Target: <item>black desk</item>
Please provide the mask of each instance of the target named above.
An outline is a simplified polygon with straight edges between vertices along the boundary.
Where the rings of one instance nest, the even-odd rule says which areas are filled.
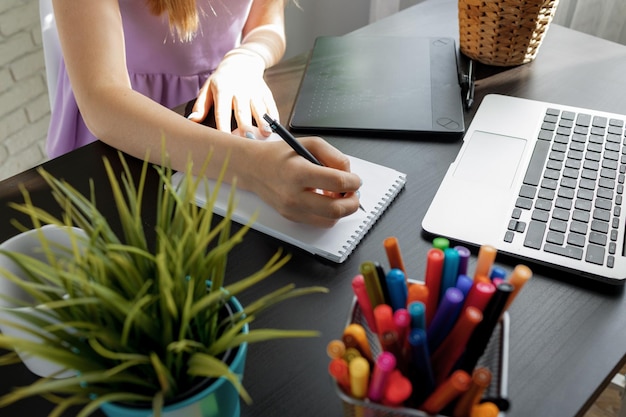
[[[311,284],[328,286],[331,294],[306,297],[280,306],[259,320],[258,325],[318,329],[323,335],[318,339],[271,342],[252,346],[249,353],[244,383],[255,401],[252,406],[243,406],[242,416],[342,416],[341,406],[332,389],[327,371],[326,343],[339,336],[345,323],[351,298],[350,280],[357,273],[359,264],[366,260],[384,260],[383,238],[393,235],[399,239],[411,278],[421,278],[425,267],[424,258],[430,243],[421,234],[420,222],[448,166],[458,151],[461,143],[328,137],[329,141],[347,153],[395,168],[409,174],[405,189],[344,264],[338,265],[322,261],[294,249],[291,262],[262,286],[274,289],[292,281],[303,287]],[[610,288],[592,289],[586,283],[530,264],[535,274],[511,307],[509,390],[512,406],[508,416],[573,416],[582,414],[625,361],[626,343],[626,299],[621,291]],[[535,62],[516,68],[490,68],[479,66],[476,94],[476,107],[487,93],[495,92],[626,114],[626,80],[626,47],[553,25],[549,31]],[[456,0],[429,0],[355,32],[352,36],[363,34],[407,35],[411,34],[457,36]],[[44,164],[47,170],[70,181],[81,190],[88,191],[88,178],[93,178],[98,187],[99,206],[104,213],[113,215],[100,156],[105,155],[116,160],[116,151],[100,143],[96,143]],[[52,207],[46,188],[36,172],[30,170],[0,183],[0,241],[17,233],[8,223],[14,213],[6,208],[6,202],[20,200],[17,184],[22,183],[34,194],[35,203]],[[306,59],[301,56],[282,63],[268,71],[267,78],[275,93],[283,119],[287,121]],[[233,256],[240,262],[230,262],[229,271],[234,279],[258,268],[281,244],[252,230]],[[13,386],[31,382],[34,378],[20,365],[1,369],[0,392],[6,392]],[[43,415],[51,408],[44,400],[36,399],[1,410],[0,415]],[[517,261],[498,257],[497,263],[511,271]],[[468,124],[473,114],[471,110],[467,115]],[[153,176],[149,187],[155,187]]]

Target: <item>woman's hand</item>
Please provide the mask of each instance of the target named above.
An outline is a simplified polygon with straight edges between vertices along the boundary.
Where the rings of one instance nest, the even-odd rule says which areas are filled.
[[[236,132],[242,136],[253,138],[258,129],[254,129],[253,120],[255,120],[262,136],[267,137],[272,133],[270,127],[263,119],[263,114],[270,114],[273,118],[278,118],[278,110],[272,94],[263,77],[265,62],[253,53],[245,50],[234,50],[229,52],[201,89],[189,117],[192,121],[201,122],[205,118],[209,110],[213,105],[217,129],[226,132],[231,132],[231,125],[233,112],[237,125]]]
[[[358,190],[361,184],[360,178],[355,174],[350,172],[349,159],[338,150],[322,139],[317,137],[300,138],[302,144],[326,166],[317,166],[295,153],[288,144],[282,141],[254,142],[257,161],[250,161],[253,166],[249,180],[249,187],[283,216],[293,221],[311,224],[320,227],[332,227],[340,218],[350,215],[359,209]]]

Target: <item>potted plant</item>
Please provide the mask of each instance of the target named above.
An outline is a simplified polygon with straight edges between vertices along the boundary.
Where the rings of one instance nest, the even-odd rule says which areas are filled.
[[[188,173],[180,188],[173,187],[167,161],[156,167],[159,177],[159,190],[156,202],[155,242],[146,237],[142,215],[146,177],[150,164],[144,162],[139,178],[133,178],[124,158],[120,153],[123,169],[120,182],[108,160],[104,159],[123,236],[118,236],[90,198],[83,195],[67,183],[40,169],[64,215],[58,218],[35,206],[24,190],[24,204],[13,204],[14,208],[30,217],[35,230],[14,222],[23,233],[36,234],[41,247],[41,257],[0,249],[0,256],[20,269],[0,268],[0,280],[18,287],[24,297],[0,296],[9,315],[0,315],[0,326],[18,330],[22,336],[3,331],[0,335],[0,347],[10,351],[0,362],[6,364],[32,357],[55,364],[57,370],[28,386],[20,387],[0,398],[1,407],[37,394],[58,403],[50,416],[62,415],[69,407],[81,406],[79,417],[86,416],[100,408],[111,416],[185,415],[184,407],[218,388],[207,404],[195,406],[201,416],[224,415],[226,407],[233,416],[238,414],[239,396],[249,402],[250,398],[240,381],[247,343],[286,337],[309,337],[318,334],[312,331],[264,329],[247,329],[262,310],[288,298],[327,290],[321,287],[296,288],[293,284],[261,296],[243,309],[234,297],[269,276],[290,259],[279,251],[253,275],[239,279],[225,276],[228,254],[244,237],[250,225],[232,233],[230,225],[236,185],[232,183],[230,209],[224,218],[213,217],[211,199],[203,209],[194,204],[195,191],[206,183]],[[50,226],[63,230],[65,244],[59,244],[47,238]],[[235,403],[219,404],[232,394],[222,390],[235,392]],[[217,190],[205,190],[208,195],[217,195]]]

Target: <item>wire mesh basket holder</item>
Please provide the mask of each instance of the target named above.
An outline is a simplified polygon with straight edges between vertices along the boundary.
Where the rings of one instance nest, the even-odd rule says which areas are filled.
[[[459,0],[458,5],[460,48],[462,53],[468,57],[484,64],[499,66],[513,66],[527,63],[533,60],[536,56],[545,34],[553,18],[558,4],[558,0]]]
[[[478,362],[477,366],[485,366],[491,370],[493,376],[490,386],[486,389],[483,397],[498,404],[501,410],[498,417],[505,417],[505,410],[508,406],[508,395],[507,391],[508,381],[508,351],[510,319],[506,311],[492,334],[490,340],[484,353]],[[339,385],[335,383],[335,390],[342,402],[345,417],[430,417],[430,415],[417,409],[402,407],[393,408],[381,404],[354,398],[343,392]],[[368,339],[374,358],[382,351],[376,334],[370,330],[355,298],[352,305],[348,319],[347,324],[358,323],[365,328]]]

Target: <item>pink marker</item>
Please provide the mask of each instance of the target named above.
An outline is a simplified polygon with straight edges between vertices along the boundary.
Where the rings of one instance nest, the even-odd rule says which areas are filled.
[[[377,331],[376,323],[374,317],[372,305],[366,289],[365,283],[364,276],[359,274],[354,277],[352,281],[352,288],[357,300],[357,302],[370,330],[373,332]]]
[[[396,359],[394,355],[388,352],[382,352],[378,357],[375,364],[368,390],[368,397],[371,401],[380,402],[383,397],[389,376],[396,366]]]

